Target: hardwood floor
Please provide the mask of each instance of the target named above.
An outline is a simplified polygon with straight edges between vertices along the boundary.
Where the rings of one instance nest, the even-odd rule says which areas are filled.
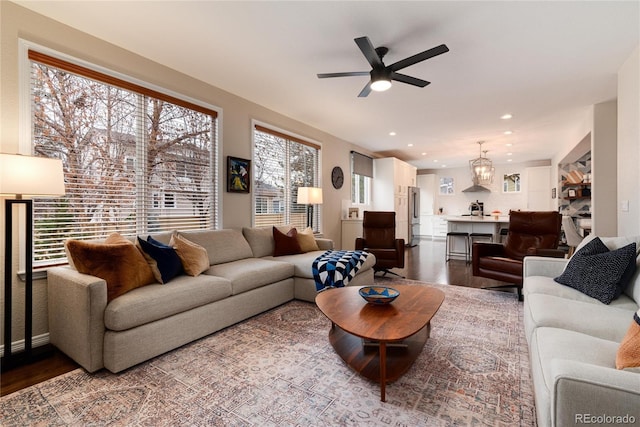
[[[488,279],[473,277],[470,264],[466,264],[464,260],[452,260],[445,263],[445,246],[444,241],[421,240],[420,245],[406,249],[405,269],[394,269],[393,271],[407,278],[432,283],[445,284],[478,288],[497,286],[503,283]],[[0,397],[73,370],[79,367],[76,363],[59,351],[55,351],[52,356],[37,362],[16,368],[1,374],[0,379]],[[515,292],[512,288],[500,289],[509,292]]]

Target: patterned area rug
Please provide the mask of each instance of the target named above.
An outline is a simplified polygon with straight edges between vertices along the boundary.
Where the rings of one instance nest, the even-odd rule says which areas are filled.
[[[327,338],[330,323],[314,304],[294,301],[115,375],[103,370],[91,375],[79,369],[0,399],[0,424],[7,426],[43,425],[98,425],[289,426],[535,426],[534,407],[527,350],[522,327],[522,305],[514,294],[442,285],[428,285],[440,288],[446,293],[445,301],[433,319],[431,336],[413,367],[401,378],[387,386],[387,403],[379,402],[379,385],[357,375],[336,355]],[[388,279],[385,284],[400,283],[424,286],[421,282]]]

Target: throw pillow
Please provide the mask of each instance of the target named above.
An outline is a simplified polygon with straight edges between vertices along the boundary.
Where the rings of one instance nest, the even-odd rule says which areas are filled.
[[[133,289],[155,282],[152,271],[141,252],[134,244],[117,233],[113,233],[102,243],[91,242],[76,240],[68,240],[66,244],[67,250],[73,260],[74,267],[81,273],[92,275],[104,279],[107,285],[107,302]]]
[[[189,240],[177,233],[174,233],[171,238],[170,245],[174,247],[180,259],[185,272],[191,276],[197,276],[209,269],[210,265],[208,254],[205,248]]]
[[[632,322],[626,334],[621,343],[616,355],[616,369],[625,369],[636,368],[632,370],[640,370],[640,309],[634,314]]]
[[[554,279],[558,283],[571,287],[606,304],[619,297],[635,271],[636,244],[632,243],[619,249],[610,252],[606,245],[598,238],[594,238],[573,255],[563,273]]]
[[[301,249],[297,239],[297,232],[296,228],[293,228],[286,233],[287,234],[283,233],[275,227],[273,227],[274,247],[274,252],[273,256],[280,256],[298,254],[302,253],[302,249]]]
[[[142,250],[145,258],[151,267],[155,279],[160,283],[165,284],[183,272],[182,263],[175,249],[171,246],[162,243],[148,236],[146,241],[138,237],[137,241]]]
[[[302,251],[303,252],[317,251],[319,248],[316,241],[311,227],[307,227],[306,229],[297,233],[297,239],[299,244]]]

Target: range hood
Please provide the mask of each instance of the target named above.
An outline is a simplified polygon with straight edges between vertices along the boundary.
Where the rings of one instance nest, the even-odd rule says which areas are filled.
[[[490,190],[489,189],[485,187],[480,185],[475,184],[461,191],[466,193],[473,192],[490,192]]]

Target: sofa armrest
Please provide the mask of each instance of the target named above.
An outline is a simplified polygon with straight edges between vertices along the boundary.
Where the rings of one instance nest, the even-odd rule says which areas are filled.
[[[325,238],[317,238],[315,239],[319,249],[322,250],[332,250],[334,249],[334,245],[333,240]]]
[[[104,314],[107,303],[107,289],[105,280],[89,275],[80,273],[69,267],[56,267],[48,270],[48,314],[50,342],[74,360],[89,372],[94,372],[103,367],[103,345],[105,329],[104,322]]]
[[[523,278],[534,276],[557,277],[563,272],[569,260],[562,258],[558,258],[535,256],[526,256],[523,261]]]
[[[593,423],[589,421],[590,417],[604,416],[617,417],[632,417],[640,421],[640,373],[627,371],[562,359],[555,359],[551,361],[552,387],[551,409],[552,425],[563,426]]]

